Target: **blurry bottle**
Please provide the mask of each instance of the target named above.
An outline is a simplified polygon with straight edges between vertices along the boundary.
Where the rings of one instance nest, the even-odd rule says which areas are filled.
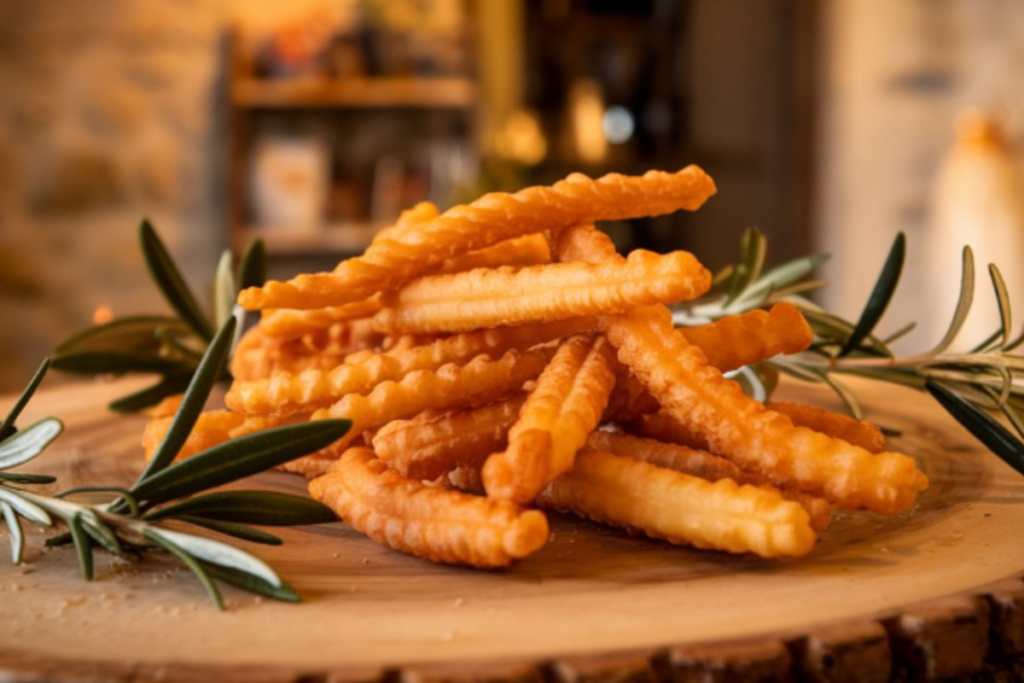
[[[1011,302],[1015,304],[1017,327],[1024,318],[1024,178],[998,123],[980,112],[971,110],[962,114],[957,124],[957,141],[942,161],[932,201],[932,218],[926,246],[927,284],[925,291],[930,303],[921,316],[934,342],[947,330],[959,295],[961,254],[964,245],[970,245],[974,253],[976,273],[974,305],[954,348],[964,350],[985,339],[1001,325],[998,308],[987,266],[995,262],[1006,283]]]

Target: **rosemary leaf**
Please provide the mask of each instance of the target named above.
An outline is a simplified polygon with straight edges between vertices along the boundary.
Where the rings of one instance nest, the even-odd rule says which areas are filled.
[[[138,353],[111,351],[91,351],[62,355],[52,359],[52,367],[58,370],[81,374],[120,374],[137,372],[146,373],[166,374],[181,371],[183,367],[178,359]]]
[[[219,331],[211,343],[196,371],[181,403],[163,440],[157,448],[150,462],[137,481],[137,485],[145,481],[168,466],[183,446],[204,407],[213,386],[222,373],[233,339],[236,322],[232,317]]]
[[[248,243],[239,261],[236,285],[238,291],[250,287],[262,286],[266,278],[266,249],[264,243],[261,239],[255,239]]]
[[[89,536],[86,532],[81,518],[77,513],[66,520],[71,536],[75,546],[82,575],[85,580],[90,581],[94,578],[93,552],[93,546]]]
[[[901,231],[895,239],[888,256],[870,297],[855,327],[839,353],[839,357],[847,356],[861,345],[864,340],[869,337],[888,306],[898,284],[904,262],[906,247],[906,237]]]
[[[163,532],[150,528],[143,532],[144,536],[152,543],[175,556],[197,577],[218,609],[223,611],[224,607],[222,596],[204,567],[186,551],[178,546],[175,542],[165,537]]]
[[[937,355],[947,350],[959,334],[969,314],[973,302],[975,283],[975,269],[973,252],[969,246],[965,246],[962,252],[961,285],[959,296],[952,320],[945,334],[938,344],[925,355]]]
[[[145,534],[148,538],[157,537],[172,544],[192,557],[217,565],[231,568],[251,574],[276,587],[281,585],[281,580],[277,575],[266,563],[252,555],[222,542],[197,536],[155,527],[148,527]]]
[[[221,521],[278,526],[288,526],[331,522],[337,520],[335,513],[327,506],[306,497],[276,492],[243,490],[239,491],[220,491],[192,497],[160,508],[149,513],[145,518],[151,520],[193,515]]]
[[[50,358],[43,361],[5,418],[0,424],[0,443],[6,439],[14,432],[16,421],[42,381],[46,374],[51,364]],[[4,469],[4,465],[0,464],[0,469]]]
[[[938,382],[927,382],[926,388],[945,410],[1001,459],[1020,473],[1024,475],[1024,445],[1014,437],[1012,433],[987,413],[962,398]]]
[[[233,270],[232,256],[230,251],[226,250],[222,253],[215,273],[214,288],[214,320],[219,329],[232,314],[236,296],[235,281]]]
[[[49,484],[56,481],[56,477],[48,475],[43,475],[23,473],[18,473],[0,472],[0,483],[5,481],[16,484],[35,484],[33,485]]]
[[[132,490],[137,499],[152,506],[222,485],[276,466],[288,461],[324,448],[340,438],[348,431],[350,424],[347,420],[323,420],[280,427],[240,437],[214,447],[140,479]]]
[[[10,536],[11,552],[12,564],[19,565],[22,560],[25,542],[23,530],[18,517],[13,508],[6,502],[0,500],[0,511],[8,527]]]
[[[191,326],[202,339],[209,341],[215,336],[213,328],[201,310],[182,276],[149,221],[144,219],[140,225],[140,239],[142,251],[149,270],[165,298],[182,319]]]
[[[997,302],[1000,317],[1001,327],[999,334],[1001,341],[1001,347],[1010,343],[1012,331],[1012,318],[1010,300],[1005,282],[998,268],[995,264],[989,264],[989,271]]]
[[[174,519],[247,541],[268,545],[280,545],[284,542],[277,536],[244,524],[223,521],[188,515],[177,515]]]
[[[63,424],[55,418],[45,418],[0,443],[0,470],[8,469],[32,460],[44,450],[63,430]]]
[[[741,261],[736,267],[731,279],[730,292],[722,308],[728,308],[760,275],[763,265],[767,249],[767,241],[763,234],[755,228],[751,227],[745,230],[741,239]]]
[[[127,351],[139,353],[157,353],[160,349],[160,344],[155,335],[156,330],[160,328],[177,328],[184,330],[189,329],[177,319],[167,316],[129,316],[84,329],[59,344],[55,350],[58,355],[74,353],[98,351]]]
[[[255,594],[286,602],[299,602],[300,598],[293,588],[283,581],[279,585],[275,586],[249,574],[221,566],[205,563],[200,560],[199,562],[210,576],[226,583]]]
[[[48,512],[38,505],[13,492],[0,487],[0,501],[9,505],[22,516],[36,523],[46,526],[51,526],[53,522]]]
[[[134,412],[156,404],[168,397],[180,394],[188,387],[193,375],[193,370],[189,369],[179,372],[169,373],[160,379],[156,384],[113,401],[107,406],[111,411],[121,413]]]

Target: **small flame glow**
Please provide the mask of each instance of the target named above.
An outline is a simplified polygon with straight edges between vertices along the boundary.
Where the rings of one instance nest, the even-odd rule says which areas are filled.
[[[93,316],[93,322],[98,325],[110,322],[114,316],[113,311],[109,306],[101,305],[95,309]]]

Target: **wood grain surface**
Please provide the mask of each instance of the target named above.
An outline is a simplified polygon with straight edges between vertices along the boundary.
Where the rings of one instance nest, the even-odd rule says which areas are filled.
[[[914,510],[893,519],[842,513],[807,558],[778,562],[673,547],[564,517],[552,518],[553,538],[544,549],[508,571],[487,572],[438,566],[378,546],[340,523],[283,530],[284,546],[246,548],[269,561],[304,597],[302,605],[280,604],[226,588],[228,611],[218,613],[187,570],[155,556],[136,563],[97,554],[97,578],[89,584],[79,578],[73,550],[42,548],[44,534],[33,528],[25,565],[9,565],[5,528],[0,535],[0,680],[192,680],[216,677],[222,681],[569,681],[932,680],[989,675],[1016,676],[1024,646],[1024,542],[1024,479],[987,452],[923,394],[866,383],[855,385],[875,420],[898,433],[893,446],[916,457],[933,482]],[[106,413],[105,401],[126,391],[125,385],[90,383],[46,391],[34,400],[21,423],[51,414],[64,420],[67,430],[46,454],[23,469],[59,475],[61,489],[80,484],[129,483],[142,466],[138,439],[145,420]],[[301,493],[306,482],[293,476],[271,473],[254,478],[252,486]],[[788,385],[785,397],[823,403],[827,395]]]

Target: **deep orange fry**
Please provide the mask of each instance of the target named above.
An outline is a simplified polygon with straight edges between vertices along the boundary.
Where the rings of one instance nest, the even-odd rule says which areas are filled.
[[[592,520],[622,527],[673,543],[737,553],[753,553],[768,558],[804,555],[812,549],[816,535],[810,525],[808,513],[797,503],[783,499],[777,490],[737,485],[731,478],[712,482],[626,457],[585,449],[579,453],[573,468],[551,483],[537,500],[542,507],[573,513]]]
[[[839,413],[812,406],[792,402],[770,401],[766,404],[770,409],[788,416],[795,425],[809,428],[835,438],[841,439],[873,453],[880,453],[886,451],[887,441],[883,432],[874,424]]]
[[[463,364],[482,354],[496,359],[512,348],[525,348],[565,337],[590,328],[597,323],[592,319],[575,319],[459,334],[420,345],[402,340],[384,353],[363,352],[350,356],[341,364],[327,372],[312,370],[297,374],[279,372],[267,378],[248,382],[235,382],[224,400],[231,409],[248,414],[275,414],[284,415],[324,408],[350,394],[367,394],[383,381],[398,380],[412,372],[420,370],[435,370],[449,363]]]
[[[690,253],[681,251],[663,255],[636,249],[624,261],[602,264],[562,263],[520,268],[481,269],[450,275],[424,277],[384,297],[385,308],[374,317],[376,329],[393,333],[454,332],[504,325],[512,325],[585,316],[620,313],[640,305],[690,300],[706,292],[711,284],[711,275]]]
[[[286,340],[272,339],[263,335],[258,326],[248,331],[237,346],[231,362],[231,371],[234,378],[240,381],[249,381],[267,377],[279,372],[296,373],[312,369],[324,371],[331,369],[342,363],[346,356],[354,352],[377,344],[382,337],[372,329],[369,319],[361,319],[345,324],[335,325],[317,334],[308,334],[296,339]]]
[[[598,425],[615,381],[612,367],[614,352],[603,336],[579,335],[565,340],[550,363],[541,374],[509,432],[507,449],[490,457],[483,468],[482,476],[488,496],[507,499],[523,504],[531,502],[544,487],[572,465],[576,451],[586,442],[587,437]]]
[[[779,302],[768,311],[756,310],[737,315],[724,317],[708,325],[680,328],[687,341],[701,349],[705,354],[709,364],[725,372],[781,354],[791,354],[806,350],[813,340],[813,332],[797,306],[787,302]]]
[[[279,309],[264,311],[259,323],[260,332],[267,337],[284,340],[295,339],[307,334],[317,334],[329,328],[333,325],[371,316],[383,308],[379,296],[373,296],[365,300],[353,302],[341,306],[310,310]]]
[[[446,274],[466,271],[478,268],[495,268],[503,266],[520,267],[551,263],[551,254],[548,242],[543,235],[538,233],[526,235],[506,240],[485,248],[469,252],[446,260],[430,274]]]
[[[373,438],[373,447],[379,457],[405,476],[420,480],[434,480],[461,466],[480,469],[488,456],[506,448],[509,428],[515,422],[527,394],[519,394],[510,398],[478,408],[449,411],[429,411],[407,421],[396,420],[381,428]]]
[[[488,194],[469,205],[454,207],[438,217],[416,225],[374,242],[362,257],[345,260],[331,273],[301,275],[287,282],[267,282],[263,287],[244,290],[239,297],[239,304],[250,310],[269,308],[322,308],[364,299],[378,292],[393,289],[414,278],[429,272],[447,259],[518,236],[560,229],[575,223],[623,219],[666,214],[682,209],[696,210],[716,191],[712,179],[695,165],[674,173],[651,171],[637,178],[612,173],[596,180],[575,173],[550,187],[531,187],[514,194]]]
[[[894,514],[910,507],[927,484],[927,477],[918,470],[912,458],[893,452],[874,453],[805,428],[795,427],[790,419],[745,396],[737,384],[723,378],[720,371],[708,365],[703,354],[673,328],[670,312],[662,306],[649,306],[616,316],[603,316],[598,320],[603,332],[618,352],[619,361],[628,366],[673,417],[706,440],[711,452],[728,457],[744,468],[759,472],[774,482],[826,498],[840,507],[868,509],[881,514]],[[559,257],[570,259],[604,258],[607,247],[590,247],[603,236],[591,227],[583,226],[564,231],[559,242]]]
[[[371,449],[357,448],[348,450],[326,475],[314,479],[309,486],[311,496],[329,506],[345,521],[375,541],[400,551],[438,562],[469,565],[482,568],[504,567],[531,554],[544,545],[548,536],[548,524],[543,514],[535,510],[526,510],[506,501],[498,501],[432,486],[404,477],[376,458]]]

